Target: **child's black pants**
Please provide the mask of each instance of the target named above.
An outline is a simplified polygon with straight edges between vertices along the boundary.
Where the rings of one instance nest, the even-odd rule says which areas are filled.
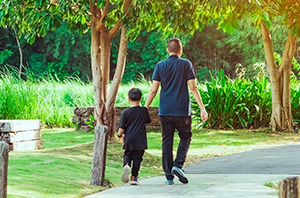
[[[144,150],[125,150],[123,158],[124,166],[125,166],[127,162],[129,166],[132,167],[131,172],[132,176],[138,177],[139,168],[140,170],[140,165],[143,159]],[[133,161],[133,166],[131,166],[131,161]]]

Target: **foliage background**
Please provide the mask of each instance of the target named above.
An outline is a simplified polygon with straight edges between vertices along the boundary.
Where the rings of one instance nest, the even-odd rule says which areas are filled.
[[[129,42],[128,47],[126,66],[122,82],[127,83],[133,81],[137,81],[144,78],[150,80],[156,63],[168,57],[166,50],[168,40],[173,37],[178,37],[183,41],[184,49],[183,57],[192,61],[195,70],[198,78],[201,81],[210,79],[210,70],[216,77],[216,73],[223,69],[224,73],[231,78],[235,78],[241,69],[245,70],[245,78],[252,78],[260,71],[256,66],[261,63],[264,63],[264,54],[262,41],[260,31],[254,27],[249,23],[249,19],[240,22],[241,30],[236,30],[230,35],[217,28],[217,24],[206,25],[202,31],[195,31],[194,35],[187,34],[165,35],[161,32],[157,30],[148,32],[144,29],[135,41]],[[81,35],[76,32],[71,33],[64,22],[61,27],[54,31],[48,31],[45,37],[39,38],[31,45],[27,43],[24,38],[20,38],[23,56],[23,72],[29,74],[34,74],[35,78],[53,76],[61,80],[69,76],[77,76],[85,82],[89,82],[92,78],[91,74],[90,51],[90,32]],[[0,27],[0,68],[8,67],[17,68],[19,64],[19,53],[18,48],[13,30],[9,28],[5,29]],[[287,34],[287,30],[280,22],[282,18],[276,18],[275,22],[271,27],[271,31],[275,53],[282,54]],[[116,63],[120,36],[119,32],[112,41],[111,74],[110,78],[112,79]],[[299,63],[299,43],[295,57]]]
[[[206,25],[202,31],[195,31],[194,35],[186,34],[165,34],[157,30],[150,31],[142,30],[136,40],[128,43],[127,59],[122,85],[118,94],[116,106],[128,106],[127,97],[127,91],[134,86],[141,89],[143,93],[142,106],[147,97],[151,84],[151,79],[156,63],[168,57],[166,49],[168,40],[174,37],[180,38],[184,44],[183,57],[192,61],[195,70],[204,102],[211,115],[211,121],[205,125],[212,128],[247,128],[263,126],[268,126],[270,118],[271,106],[270,88],[268,84],[268,76],[264,59],[264,51],[260,31],[248,23],[250,18],[239,22],[242,28],[236,30],[230,35],[217,28],[217,24]],[[50,127],[71,127],[72,107],[77,106],[94,106],[91,80],[90,43],[90,32],[80,34],[69,30],[65,22],[61,27],[54,31],[48,31],[45,37],[39,38],[30,46],[22,36],[20,40],[23,56],[23,80],[16,78],[19,62],[19,51],[14,33],[11,28],[5,29],[0,27],[0,89],[2,94],[0,98],[0,119],[42,119],[45,126]],[[293,66],[292,81],[292,111],[294,120],[300,120],[300,100],[298,74],[300,67],[298,63],[299,59],[300,42],[298,42]],[[276,18],[271,28],[274,50],[278,64],[281,60],[279,54],[282,54],[288,30],[281,24],[281,18]],[[111,80],[114,73],[118,52],[120,32],[112,39],[111,74]],[[194,103],[195,119],[199,118],[197,107]],[[152,105],[158,107],[159,97],[156,97]],[[228,115],[228,107],[232,110]]]

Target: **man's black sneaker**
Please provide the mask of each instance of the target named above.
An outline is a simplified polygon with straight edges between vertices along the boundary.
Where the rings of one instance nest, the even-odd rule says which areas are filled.
[[[185,184],[188,183],[188,180],[184,173],[180,168],[173,166],[172,170],[171,172],[179,178],[179,181]]]

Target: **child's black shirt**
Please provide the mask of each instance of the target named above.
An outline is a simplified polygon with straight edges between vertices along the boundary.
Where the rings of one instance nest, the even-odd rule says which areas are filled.
[[[136,107],[131,107],[127,109],[122,112],[119,124],[119,128],[121,128],[125,130],[124,144],[123,149],[128,150],[144,150],[148,148],[147,146],[147,142],[146,129],[145,124],[150,123],[151,121],[147,108],[139,106],[134,106]]]

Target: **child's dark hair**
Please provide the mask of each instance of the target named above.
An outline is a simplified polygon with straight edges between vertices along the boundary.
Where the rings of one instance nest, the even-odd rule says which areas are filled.
[[[136,88],[133,88],[129,90],[128,95],[129,99],[132,101],[139,101],[141,99],[142,93],[140,89]]]

